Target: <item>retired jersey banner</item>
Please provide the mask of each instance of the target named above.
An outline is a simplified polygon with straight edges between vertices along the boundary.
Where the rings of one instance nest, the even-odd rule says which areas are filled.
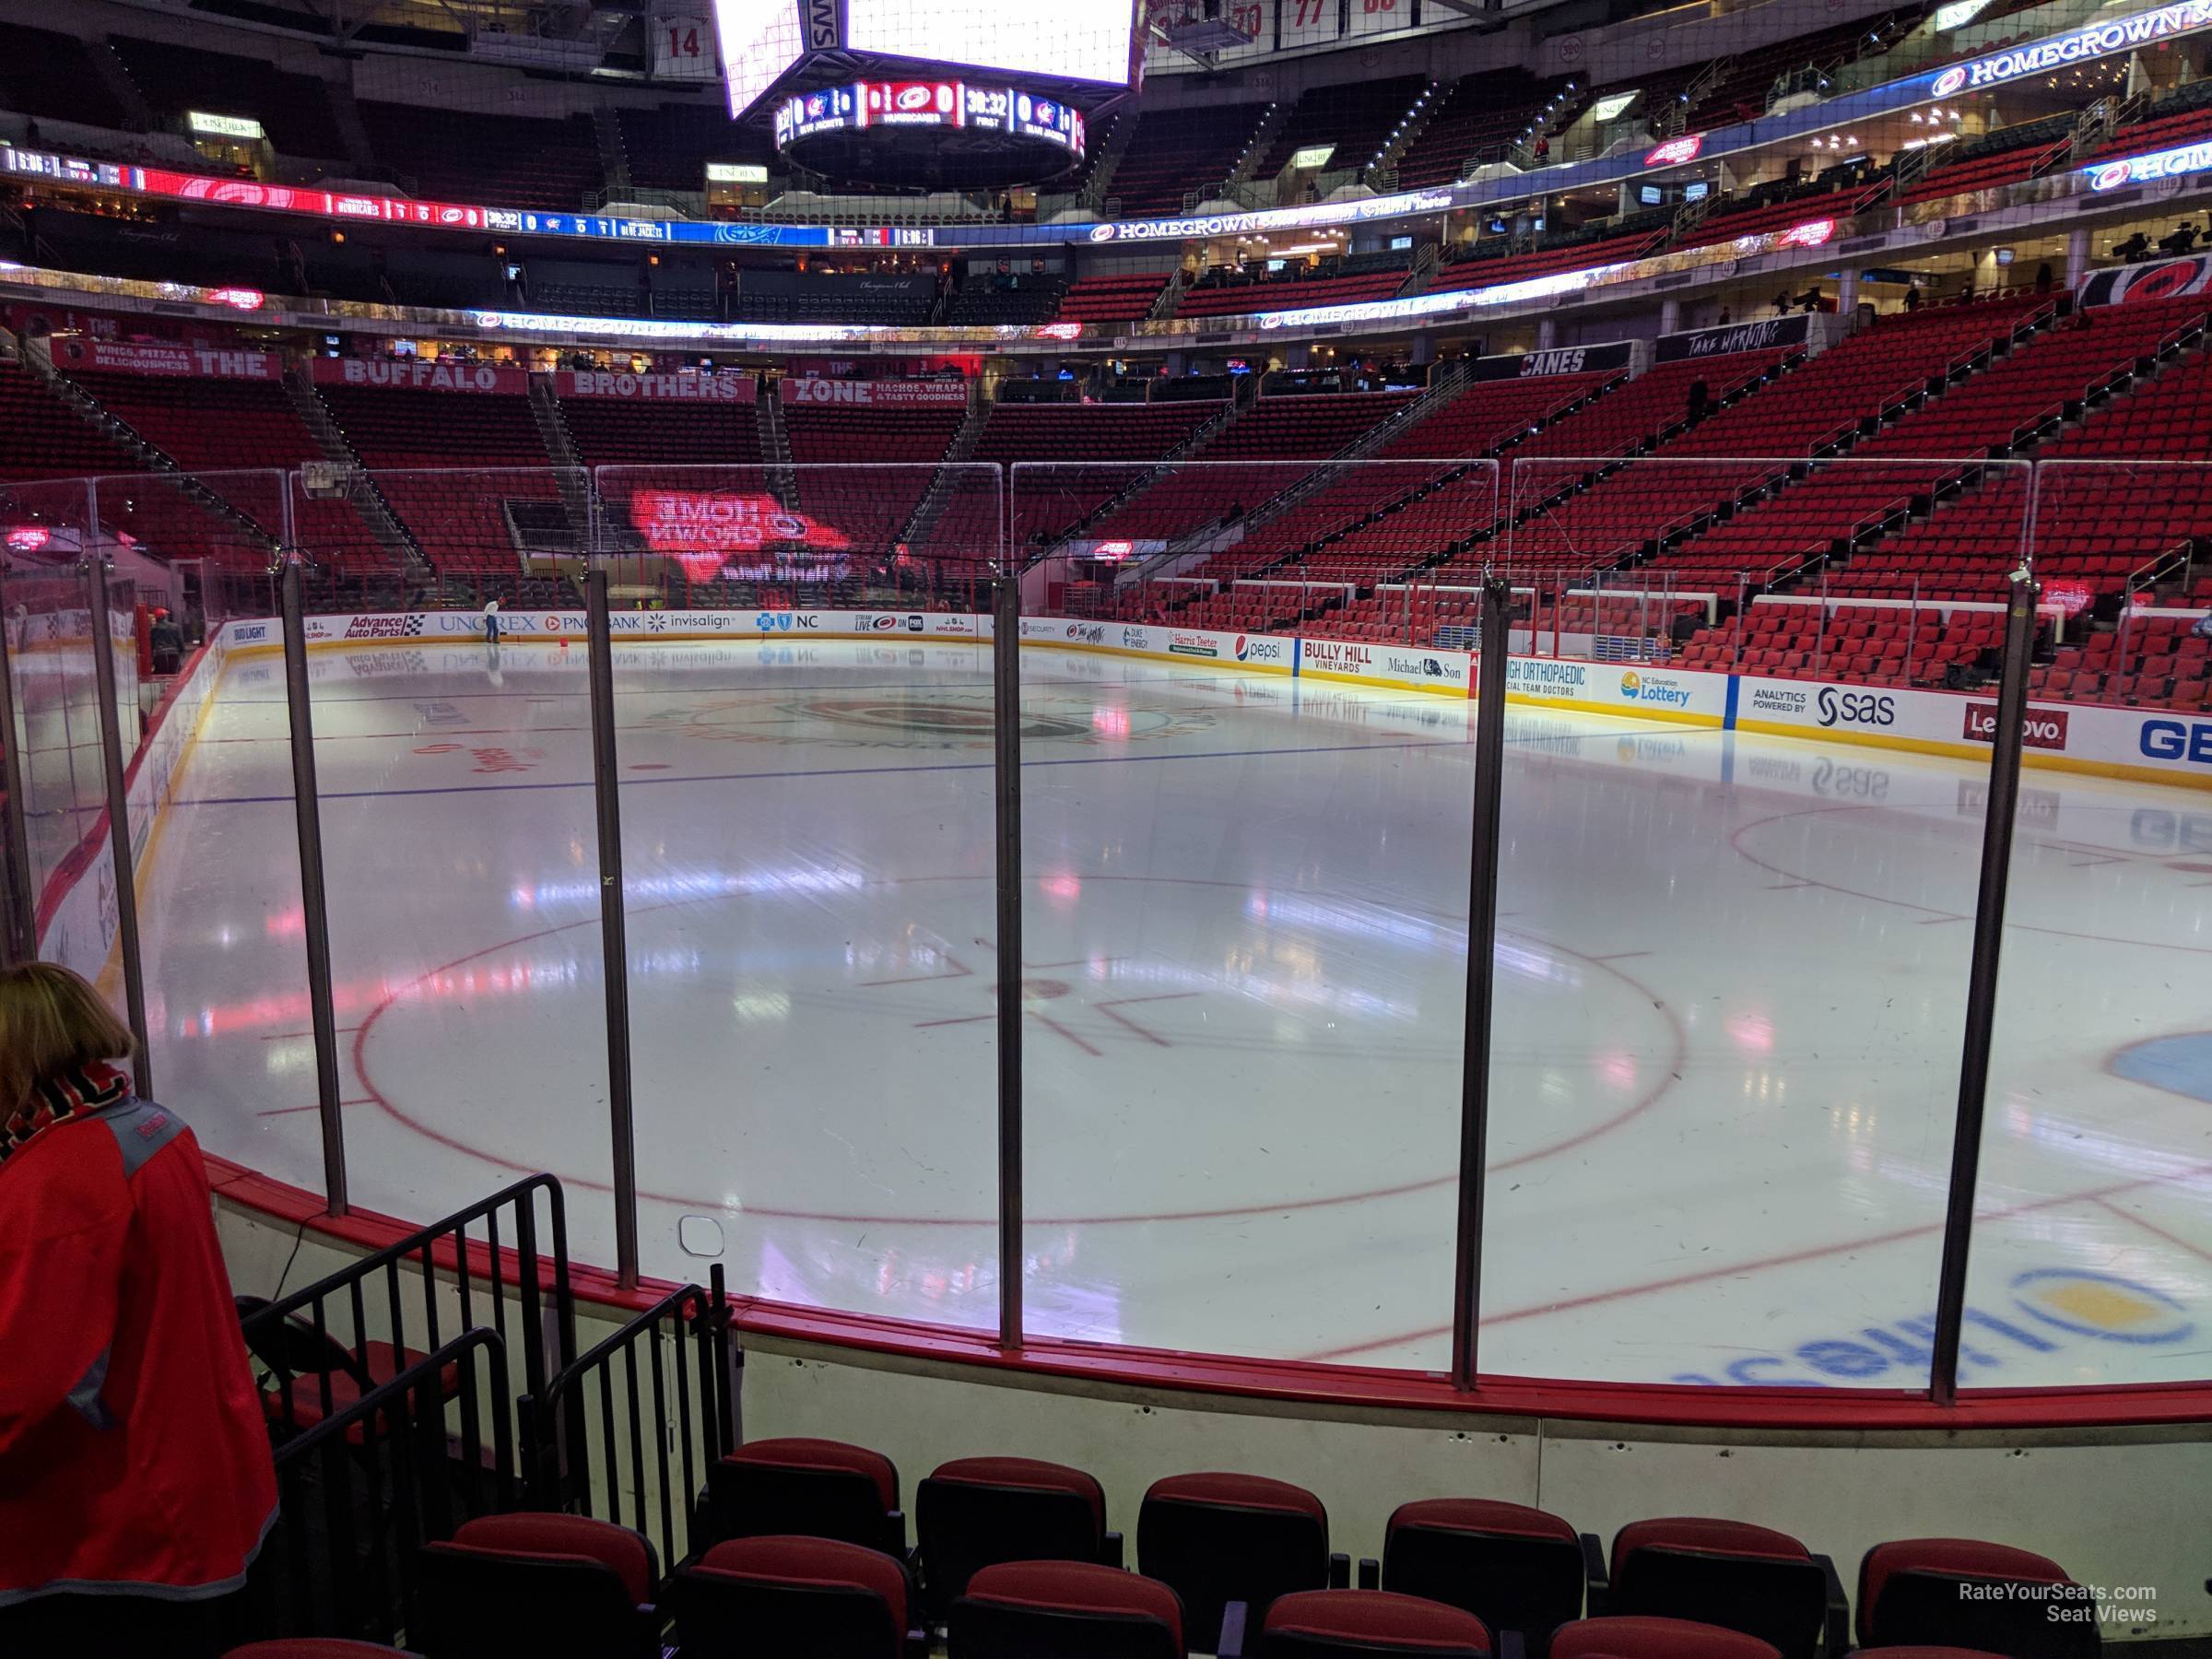
[[[528,388],[528,371],[512,365],[407,359],[313,359],[312,378],[316,384],[402,388],[460,394],[524,394]]]
[[[218,348],[175,341],[121,342],[63,337],[53,342],[54,365],[65,372],[81,370],[113,371],[152,376],[262,381],[273,381],[281,378],[280,359],[272,352],[231,347]]]
[[[782,401],[788,406],[842,406],[883,407],[963,406],[969,402],[969,383],[966,380],[898,381],[803,378],[785,378],[782,382]]]

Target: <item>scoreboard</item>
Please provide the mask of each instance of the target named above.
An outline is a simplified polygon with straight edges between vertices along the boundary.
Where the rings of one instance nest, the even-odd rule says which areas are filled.
[[[1132,85],[1141,46],[1133,0],[715,0],[716,21],[732,115],[741,117],[756,107],[781,78],[814,55],[829,53],[980,70],[1043,81],[1122,88]]]

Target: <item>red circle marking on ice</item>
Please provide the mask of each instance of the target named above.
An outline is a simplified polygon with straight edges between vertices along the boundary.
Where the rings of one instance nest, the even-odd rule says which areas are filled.
[[[378,1088],[367,1064],[366,1046],[382,1017],[416,985],[492,955],[574,929],[600,925],[596,916],[518,935],[428,970],[386,994],[371,1008],[354,1033],[353,1062],[363,1097],[403,1126],[441,1146],[517,1175],[539,1172],[539,1168],[487,1152],[403,1112]],[[1647,1000],[1665,1020],[1671,1038],[1671,1053],[1653,1069],[1658,1081],[1619,1112],[1547,1146],[1488,1165],[1493,1175],[1519,1169],[1586,1145],[1647,1112],[1669,1091],[1688,1055],[1687,1032],[1679,1018],[1655,992],[1612,964],[1548,941],[1537,941],[1617,979]],[[1209,1208],[1115,1215],[1027,1217],[1027,1225],[1140,1225],[1275,1215],[1400,1197],[1454,1185],[1459,1176],[1455,1171],[1347,1194]],[[747,1205],[747,1217],[857,1225],[994,1227],[996,1218],[859,1214]],[[1085,877],[1087,881],[1155,882],[1167,885],[1243,888],[1249,884],[1212,879],[1109,875]],[[699,1210],[721,1209],[723,1201],[640,1190],[640,1199]],[[561,1173],[563,1184],[594,1191],[610,1191],[606,1182]],[[632,916],[686,906],[694,900],[676,900],[629,908]],[[945,876],[910,878],[899,882],[990,880],[989,877]],[[1435,919],[1465,922],[1452,912],[1428,911]]]

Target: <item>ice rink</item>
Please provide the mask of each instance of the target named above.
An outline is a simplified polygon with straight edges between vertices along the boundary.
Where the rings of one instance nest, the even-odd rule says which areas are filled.
[[[1509,714],[1482,1368],[1550,1377],[1912,1388],[1925,1384],[1984,796],[1977,767],[1945,759],[1515,707]],[[1024,656],[1028,1293],[1031,1331],[1150,1347],[1433,1369],[1445,1364],[1463,1056],[1472,717],[1465,701],[1037,649]],[[989,662],[976,646],[779,641],[624,646],[617,659],[644,1271],[680,1281],[722,1259],[735,1291],[911,1319],[984,1326],[995,1321],[994,917]],[[583,649],[400,643],[318,652],[312,660],[350,1177],[357,1206],[424,1220],[540,1168],[568,1183],[574,1255],[611,1262],[604,996]],[[2031,771],[2015,863],[1961,1381],[1991,1387],[2206,1377],[2212,1354],[2212,795]],[[215,1150],[316,1191],[322,1177],[280,662],[232,662],[154,837],[144,927],[157,1087]]]

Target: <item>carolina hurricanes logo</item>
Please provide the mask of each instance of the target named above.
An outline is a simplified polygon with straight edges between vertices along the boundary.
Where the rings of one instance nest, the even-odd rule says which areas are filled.
[[[1659,145],[1647,153],[1642,165],[1650,167],[1676,164],[1694,159],[1702,150],[1702,136],[1700,133],[1675,138]]]
[[[2206,261],[2201,258],[2171,261],[2146,270],[2126,285],[2124,297],[2125,302],[2147,301],[2179,297],[2194,292],[2202,283],[2206,271]]]
[[[2093,191],[2104,191],[2119,187],[2128,182],[2131,171],[2129,162],[2123,160],[2100,165],[2094,171],[2091,182]]]
[[[926,108],[933,99],[930,88],[921,86],[911,86],[900,89],[896,95],[896,108],[901,111],[914,111]]]
[[[1932,95],[1937,98],[1947,97],[1959,90],[1966,83],[1969,72],[1966,65],[1960,65],[1947,69],[1936,76],[1930,88]]]

